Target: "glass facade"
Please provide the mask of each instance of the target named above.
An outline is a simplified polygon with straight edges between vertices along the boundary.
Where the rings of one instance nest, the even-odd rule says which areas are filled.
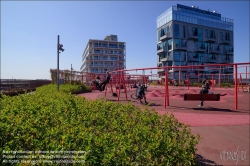
[[[160,15],[157,19],[157,49],[158,63],[162,62],[163,65],[172,66],[201,65],[206,64],[223,63],[232,63],[234,58],[233,51],[233,47],[234,43],[233,38],[233,29],[234,23],[232,19],[223,18],[219,13],[202,10],[194,7],[190,7],[176,4],[178,6],[173,6]],[[192,67],[192,70],[181,71],[188,74],[194,72],[198,73],[198,69]],[[204,68],[204,70],[200,69],[199,72],[210,73],[214,72],[214,70],[209,70],[209,68]],[[176,73],[175,69],[170,68],[171,72]],[[159,49],[165,48],[163,51]],[[162,71],[157,72],[161,73]]]
[[[179,37],[179,24],[174,24],[174,37]]]
[[[210,27],[212,28],[216,28],[220,29],[233,31],[234,22],[233,19],[225,18],[220,16],[222,15],[219,14],[210,12],[203,10],[188,7],[177,4],[177,6],[173,6],[168,9],[159,16],[157,18],[157,28],[159,28],[165,24],[173,20],[180,21],[193,24]]]

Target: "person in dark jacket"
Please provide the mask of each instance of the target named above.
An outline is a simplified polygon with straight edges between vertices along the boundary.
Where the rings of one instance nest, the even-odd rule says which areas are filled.
[[[148,104],[146,100],[146,97],[145,92],[146,88],[145,85],[141,85],[143,86],[139,86],[137,89],[136,94],[137,97],[140,101],[142,103],[141,99],[144,98],[145,104]]]
[[[100,90],[100,88],[101,80],[99,76],[96,76],[94,81],[93,82],[97,89]]]
[[[106,74],[106,78],[105,81],[102,82],[99,87],[100,87],[100,91],[104,91],[107,84],[110,82],[111,76],[107,70]]]
[[[200,90],[200,94],[208,94],[209,92],[210,87],[209,82],[209,80],[205,79],[202,81],[202,89]],[[205,102],[202,100],[200,104],[200,105],[197,106],[202,107],[203,106]]]

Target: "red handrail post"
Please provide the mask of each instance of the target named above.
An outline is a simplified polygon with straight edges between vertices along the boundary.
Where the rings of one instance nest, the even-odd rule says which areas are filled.
[[[164,108],[166,108],[166,106],[169,106],[169,96],[168,92],[169,94],[168,89],[168,68],[165,68],[165,87],[164,102]]]
[[[214,90],[214,75],[212,73],[212,90]]]
[[[199,79],[200,75],[199,74],[200,74],[198,69],[198,86],[198,88],[200,83]]]
[[[235,108],[237,111],[238,107],[238,96],[237,83],[237,75],[238,75],[237,71],[238,73],[237,68],[239,66],[235,65],[234,64],[235,74],[235,99],[234,97],[235,104]]]
[[[246,66],[246,89],[248,86],[248,72],[247,67],[249,66]]]

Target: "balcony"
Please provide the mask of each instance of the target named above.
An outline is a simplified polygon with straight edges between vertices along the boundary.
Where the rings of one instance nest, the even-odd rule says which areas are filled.
[[[168,59],[166,56],[165,58],[161,58],[160,61],[161,62],[167,61]]]
[[[163,47],[159,49],[158,48],[157,53],[158,55],[163,53],[167,53],[166,52],[163,48]]]
[[[190,55],[187,56],[187,61],[197,61],[195,62],[199,61],[198,56]]]
[[[230,44],[231,43],[230,40],[220,39],[220,44]]]
[[[194,49],[195,52],[205,52],[207,50],[205,48],[199,47],[196,46]]]
[[[216,54],[220,54],[220,51],[217,49],[213,49],[209,51],[211,52],[209,53]]]
[[[225,58],[225,56],[222,60],[223,63],[233,63],[233,57],[231,58]]]
[[[176,50],[181,50],[186,51],[187,50],[186,46],[181,44],[179,45],[175,44],[174,46],[173,44],[173,49]]]
[[[215,58],[207,57],[203,57],[203,62],[208,63],[215,63],[220,59],[216,57]]]
[[[229,50],[224,50],[224,54],[229,55],[233,55],[233,51]]]
[[[172,35],[171,37],[170,32],[167,32],[164,36],[160,37],[160,41],[164,42],[165,41],[172,38]]]
[[[215,43],[216,42],[216,38],[208,37],[210,36],[205,36],[204,39],[205,42]]]

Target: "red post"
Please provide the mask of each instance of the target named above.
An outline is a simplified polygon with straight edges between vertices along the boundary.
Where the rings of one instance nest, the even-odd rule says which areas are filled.
[[[242,88],[242,92],[244,92],[243,84],[242,79],[242,75],[240,73],[240,83]]]
[[[246,66],[246,89],[248,86],[248,72],[247,67],[249,66]]]
[[[180,78],[181,68],[179,68],[179,80],[178,87],[180,87],[180,82],[181,82]]]
[[[164,108],[166,108],[166,106],[169,106],[169,99],[168,84],[168,69],[168,68],[164,70],[166,70],[165,73],[165,87],[164,102]]]
[[[125,95],[127,100],[128,100],[127,95],[126,87],[127,89],[126,84],[124,77],[125,79],[124,71],[122,71],[122,76],[124,84],[123,83],[124,91]]]
[[[238,73],[237,69],[237,65],[234,65],[235,71],[235,100],[234,98],[235,106],[236,111],[238,108],[238,96],[237,83],[237,73],[238,75],[237,71]]]
[[[119,88],[118,95],[118,101],[117,99],[118,103],[120,98],[121,84],[121,75],[119,71],[119,86],[118,84]]]
[[[212,90],[214,90],[214,75],[212,73]]]
[[[198,72],[198,88],[200,83],[199,79],[200,75],[199,74],[199,69]]]

